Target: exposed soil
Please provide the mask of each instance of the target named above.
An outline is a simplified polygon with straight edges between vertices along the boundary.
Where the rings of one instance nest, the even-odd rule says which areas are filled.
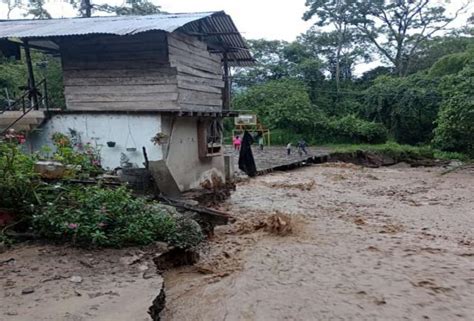
[[[239,184],[236,191],[221,209],[232,213],[238,219],[234,224],[217,228],[214,237],[201,252],[201,261],[193,267],[184,267],[165,273],[167,303],[162,320],[207,320],[441,320],[472,320],[474,310],[474,169],[465,169],[441,175],[445,170],[439,167],[423,168],[384,167],[373,169],[342,163],[328,163],[260,177]],[[282,236],[268,228],[270,222],[281,224],[273,215],[290,215],[291,232]]]
[[[154,316],[154,321],[159,320],[158,313],[163,308],[164,302],[163,281],[154,268],[153,257],[163,251],[163,245],[159,244],[144,249],[132,248],[121,250],[100,250],[95,251],[70,248],[63,246],[57,246],[34,244],[22,244],[0,255],[0,320],[5,321],[145,321],[152,320],[148,311]]]

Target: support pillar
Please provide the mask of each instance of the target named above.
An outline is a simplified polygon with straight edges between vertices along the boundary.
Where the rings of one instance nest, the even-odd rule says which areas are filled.
[[[223,100],[223,111],[230,110],[231,91],[230,86],[228,59],[227,52],[223,53],[224,74],[224,79]]]
[[[28,74],[28,85],[29,93],[30,105],[34,107],[36,111],[39,107],[37,92],[35,81],[34,74],[31,57],[30,48],[28,41],[28,39],[23,39],[25,53],[25,57],[27,66]]]

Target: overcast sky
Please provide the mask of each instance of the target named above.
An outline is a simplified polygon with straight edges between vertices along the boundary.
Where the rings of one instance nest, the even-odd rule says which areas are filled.
[[[311,22],[302,21],[302,16],[306,9],[305,4],[305,0],[152,0],[153,3],[161,6],[164,11],[176,13],[177,12],[217,11],[222,10],[231,15],[237,27],[242,33],[245,38],[250,39],[262,38],[269,39],[280,39],[290,41],[294,40],[300,34],[304,32],[311,26]],[[78,12],[69,5],[67,0],[45,0],[47,10],[55,17],[70,17],[76,15]],[[466,12],[450,25],[452,27],[458,27],[463,26],[473,10],[473,5],[470,10]],[[469,0],[451,0],[447,6],[449,12],[453,12],[464,2]],[[115,0],[109,1],[93,0],[92,3],[107,3],[116,5],[123,3],[123,0]],[[378,62],[375,62],[358,68],[357,73],[362,72],[378,64]],[[6,18],[6,6],[0,2],[0,19]],[[23,18],[21,11],[17,10],[11,14],[11,18]],[[442,2],[445,0],[431,0],[437,2]]]
[[[305,0],[152,0],[152,2],[161,6],[163,11],[172,12],[185,12],[216,11],[223,10],[230,14],[239,29],[246,38],[251,39],[259,38],[272,39],[280,39],[291,41],[311,26],[311,22],[306,22],[301,19],[305,10]],[[45,0],[46,4],[46,9],[55,17],[68,17],[73,16],[78,12],[69,5],[67,0]],[[468,0],[451,0],[448,5],[449,9],[454,10],[463,2]],[[124,0],[115,0],[109,1],[93,0],[92,3],[98,3],[121,4]],[[6,18],[6,6],[0,2],[0,18]],[[464,14],[455,24],[461,26],[466,20],[468,14]],[[20,11],[18,10],[12,13],[12,18],[23,18]]]

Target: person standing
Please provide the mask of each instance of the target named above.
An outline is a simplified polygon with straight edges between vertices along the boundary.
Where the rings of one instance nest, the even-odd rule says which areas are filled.
[[[253,143],[253,138],[248,131],[244,131],[242,139],[241,146],[238,163],[239,169],[246,173],[248,176],[252,177],[256,176],[257,172],[256,166],[251,147]]]
[[[305,139],[300,139],[298,143],[298,153],[301,157],[304,151],[305,156],[306,155],[308,155],[307,150],[306,151],[307,143],[303,140]]]
[[[264,139],[262,134],[259,134],[258,139],[258,144],[261,151],[263,151],[264,145]]]
[[[289,142],[286,147],[288,157],[290,154],[291,156],[291,149],[292,145],[291,142]]]
[[[233,138],[233,142],[234,150],[239,151],[240,149],[241,144],[241,140],[239,136],[238,135]]]

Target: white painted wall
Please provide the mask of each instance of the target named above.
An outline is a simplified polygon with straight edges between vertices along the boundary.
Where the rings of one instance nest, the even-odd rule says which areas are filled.
[[[222,182],[225,182],[224,165],[224,159],[223,155],[201,159],[199,159],[197,125],[198,127],[198,119],[189,117],[177,117],[170,127],[171,131],[169,148],[166,160],[167,165],[172,175],[176,181],[180,190],[185,191],[191,189],[199,189],[202,182],[209,179],[212,175],[216,175],[221,178]],[[167,127],[167,124],[163,124]]]
[[[88,142],[99,147],[101,151],[102,165],[105,168],[113,169],[120,166],[120,161],[121,153],[124,153],[136,167],[144,167],[144,159],[142,147],[145,147],[150,161],[159,160],[163,159],[162,147],[153,144],[150,139],[162,130],[161,114],[142,114],[138,115],[114,114],[79,113],[77,114],[65,114],[55,115],[28,138],[28,142],[32,150],[39,150],[42,146],[47,145],[52,146],[51,136],[56,132],[68,134],[70,129],[76,130],[83,144]],[[112,148],[108,147],[106,141],[116,141],[116,146]],[[125,150],[129,147],[135,147],[136,151],[132,152]]]

